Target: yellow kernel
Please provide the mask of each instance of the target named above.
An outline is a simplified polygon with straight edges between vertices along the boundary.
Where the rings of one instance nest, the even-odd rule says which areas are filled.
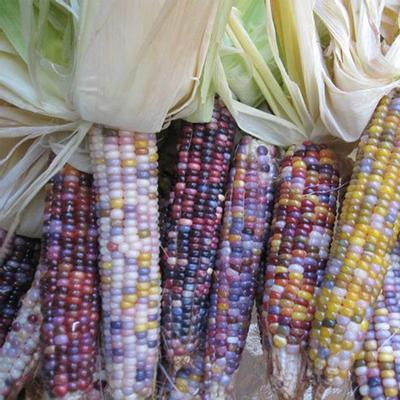
[[[349,372],[345,369],[343,370],[339,370],[339,377],[342,378],[343,381],[347,381],[349,377]]]
[[[282,348],[286,346],[287,345],[287,341],[286,338],[280,335],[274,335],[273,338],[273,342],[274,346],[278,348]]]
[[[361,323],[360,325],[361,331],[366,332],[368,329],[369,324],[367,320],[365,318]]]
[[[371,133],[382,133],[383,129],[383,127],[379,125],[373,125],[369,127],[368,130]],[[385,110],[387,109],[383,110],[381,111],[387,111]]]
[[[333,354],[337,353],[341,351],[341,345],[337,343],[332,343],[329,347],[331,354]]]
[[[128,309],[134,306],[131,302],[125,301],[121,301],[120,304],[121,309]]]
[[[101,282],[104,284],[111,284],[112,280],[111,277],[104,276],[102,277],[101,278]]]
[[[384,378],[391,378],[395,377],[395,372],[392,370],[381,370],[381,377]]]
[[[123,297],[123,301],[128,302],[133,304],[136,303],[137,299],[137,295],[135,294],[129,294],[124,296]]]
[[[143,252],[139,254],[138,261],[147,261],[151,260],[151,256],[152,257],[151,253],[147,252]]]
[[[158,324],[159,324],[157,320],[153,321],[149,321],[147,324],[147,327],[150,331],[150,329],[154,329],[158,328]]]
[[[354,309],[355,307],[355,302],[347,298],[345,298],[343,302],[343,306],[348,307],[346,308]]]
[[[295,307],[294,305],[293,310],[294,312],[307,313],[307,307],[297,304],[295,304]]]
[[[322,338],[322,336],[319,340],[319,342],[322,347],[326,347],[328,348],[330,344],[330,338]]]
[[[293,280],[297,279],[299,280],[303,279],[303,275],[302,273],[294,272],[290,272],[289,275],[289,279]]]
[[[352,275],[341,272],[337,275],[337,279],[344,282],[349,283],[352,281]]]
[[[310,349],[309,351],[309,355],[310,359],[314,361],[317,357],[318,353],[318,351],[314,349]]]
[[[127,160],[122,160],[121,162],[121,166],[124,167],[129,167],[133,168],[137,166],[137,161],[134,159],[125,159]]]
[[[352,236],[349,241],[350,243],[351,244],[362,247],[365,243],[365,239],[359,238],[361,237],[353,236]]]
[[[121,209],[123,207],[124,203],[123,199],[112,199],[110,203],[111,204],[111,208],[116,209],[114,208],[118,209]]]
[[[151,233],[149,229],[142,229],[144,230],[139,230],[138,233],[139,238],[143,239],[144,238],[148,237],[152,234]]]
[[[329,302],[327,308],[327,313],[334,314],[335,314],[339,311],[341,306],[340,304],[336,304],[332,302]]]
[[[241,188],[245,186],[245,182],[241,180],[235,180],[233,183],[233,187],[236,188]]]
[[[144,148],[148,148],[148,141],[146,140],[136,140],[134,143],[136,149]]]
[[[322,326],[324,327],[321,327],[320,334],[321,338],[330,338],[332,330],[331,328],[326,327]]]
[[[139,261],[138,259],[138,264],[139,268],[149,268],[151,266],[151,262],[146,260],[143,260]]]
[[[322,359],[318,358],[316,358],[315,362],[315,366],[316,370],[322,370],[324,369],[326,365],[326,361]]]
[[[188,392],[188,390],[186,382],[183,378],[176,378],[175,384],[177,388],[180,392],[184,393]]]
[[[229,242],[237,242],[241,240],[241,236],[240,235],[230,234],[229,237]]]
[[[324,318],[324,313],[320,311],[316,311],[314,315],[314,318],[318,321],[322,321]]]
[[[351,318],[353,316],[354,312],[352,309],[345,307],[342,306],[340,310],[340,314],[342,314],[344,316]]]
[[[147,324],[137,324],[135,327],[135,332],[143,332],[147,330]]]
[[[347,350],[351,350],[353,347],[353,345],[351,341],[349,341],[343,340],[342,345],[341,343],[342,349]]]
[[[378,354],[378,358],[379,362],[390,362],[390,363],[394,361],[394,354],[392,353],[382,353],[382,352]]]
[[[331,338],[333,343],[341,344],[340,343],[342,342],[343,338],[343,336],[338,334],[334,333]]]
[[[388,314],[388,310],[385,308],[378,308],[375,310],[375,314],[378,316],[387,316]]]
[[[305,321],[307,316],[305,313],[299,312],[293,312],[292,314],[292,318],[295,320],[301,321]]]
[[[203,378],[201,378],[203,377],[198,375],[192,374],[191,375],[190,373],[189,378],[192,381],[201,382]]]
[[[398,393],[398,389],[395,387],[384,387],[384,395],[388,398],[393,398],[397,397]]]
[[[149,162],[152,163],[157,161],[158,159],[158,153],[153,153],[155,154],[151,154],[149,157]]]
[[[311,293],[306,291],[300,290],[297,294],[299,298],[305,299],[306,301],[310,301],[312,299],[312,295]]]
[[[149,289],[150,287],[150,282],[138,282],[137,285],[137,289],[140,290],[145,289]]]
[[[296,168],[301,168],[305,169],[307,167],[305,162],[303,160],[299,159],[298,159],[293,162],[293,167]]]
[[[107,269],[112,269],[112,263],[110,262],[104,262],[101,264],[101,268],[105,269],[109,270]]]
[[[339,373],[339,369],[337,368],[333,368],[329,367],[325,369],[326,373],[326,377],[329,378],[327,379],[332,378],[338,375]]]

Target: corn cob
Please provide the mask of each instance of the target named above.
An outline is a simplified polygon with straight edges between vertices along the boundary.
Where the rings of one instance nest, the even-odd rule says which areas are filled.
[[[44,265],[39,263],[35,276],[33,284],[24,297],[21,306],[3,345],[0,349],[0,400],[15,398],[23,387],[28,378],[30,378],[38,365],[40,356],[40,326],[41,322],[40,301],[39,283],[44,271]]]
[[[337,193],[339,182],[337,162],[332,152],[323,145],[317,145],[310,142],[289,148],[282,162],[270,236],[266,252],[265,286],[261,319],[263,335],[268,338],[267,343],[271,348],[267,355],[272,372],[270,378],[271,385],[282,398],[299,398],[304,382],[303,376],[305,369],[304,347],[307,341],[314,312],[315,293],[326,265],[336,214]]]
[[[273,187],[277,174],[277,167],[275,162],[276,150],[273,146],[267,146],[256,140],[246,136],[239,143],[230,173],[224,209],[223,224],[215,266],[208,321],[205,361],[205,376],[206,398],[212,400],[228,398],[233,375],[238,368],[241,355],[245,345],[254,301],[256,282],[259,276],[261,254],[270,221],[273,202]]]
[[[236,127],[235,122],[225,107],[216,102],[211,122],[207,124],[184,124],[179,141],[175,188],[171,195],[169,220],[171,224],[168,234],[163,240],[163,269],[164,279],[162,305],[163,336],[167,359],[172,369],[177,371],[187,363],[199,347],[200,337],[206,323],[208,296],[211,284],[211,279],[218,242],[218,236],[222,214],[222,205],[224,198],[224,190]]]
[[[156,135],[124,131],[118,131],[94,127],[90,133],[91,153],[95,182],[98,192],[98,211],[101,261],[100,265],[101,281],[103,341],[106,372],[109,388],[114,399],[143,399],[151,396],[155,388],[155,380],[158,357],[159,339],[160,290],[158,207],[157,186],[158,177]]]
[[[373,316],[368,330],[362,351],[358,354],[354,370],[355,380],[358,386],[358,391],[363,400],[398,399],[399,394],[400,372],[400,242],[398,239],[391,255],[390,268],[385,278],[383,289],[383,293],[379,295],[375,307]]]
[[[384,97],[378,106],[369,125],[360,140],[357,158],[350,183],[347,190],[323,282],[317,298],[316,310],[311,333],[309,354],[320,383],[316,390],[317,396],[325,396],[330,392],[344,390],[349,380],[349,374],[356,356],[361,350],[376,299],[382,288],[383,280],[389,265],[391,251],[399,232],[400,222],[399,216],[400,194],[397,190],[400,184],[400,101],[399,92],[394,92],[389,97]]]
[[[42,321],[40,294],[40,282],[47,268],[43,255],[47,245],[47,239],[48,223],[44,220],[44,234],[41,243],[41,249],[40,260],[34,276],[32,285],[22,300],[22,304],[7,336],[4,343],[0,348],[0,400],[3,400],[16,398],[26,382],[33,374],[37,367],[40,357],[40,329]],[[51,213],[51,199],[48,192],[45,204],[45,215]]]
[[[39,258],[40,244],[40,240],[23,237],[15,234],[11,239],[6,258],[0,269],[0,346],[3,344],[7,334],[16,315],[20,306],[20,301],[22,297],[27,291],[31,285],[34,277],[35,271]]]
[[[54,176],[45,189],[50,192],[51,212],[47,212],[44,217],[47,239],[43,262],[47,264],[47,269],[41,280],[41,291],[43,323],[41,331],[43,358],[43,375],[48,392],[55,398],[80,398],[93,387],[93,375],[95,371],[96,349],[99,315],[99,309],[97,287],[98,279],[97,262],[98,258],[94,192],[91,183],[92,179],[89,174],[81,172],[67,165],[62,171]]]

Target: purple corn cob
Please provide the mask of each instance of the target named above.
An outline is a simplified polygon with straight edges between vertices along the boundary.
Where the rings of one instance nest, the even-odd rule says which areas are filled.
[[[41,249],[40,260],[35,273],[32,285],[22,300],[21,305],[3,344],[0,349],[0,400],[11,399],[17,398],[19,393],[29,378],[31,378],[38,365],[40,357],[40,329],[42,321],[40,291],[40,283],[43,276],[46,271],[47,266],[43,261],[43,256],[47,241],[46,232],[46,222],[44,225],[44,234],[41,244]]]
[[[90,175],[79,171],[67,165],[61,172],[54,176],[46,188],[48,192],[48,202],[44,218],[46,245],[43,261],[48,267],[41,281],[41,289],[43,324],[41,329],[43,360],[43,375],[48,392],[55,398],[77,398],[93,388],[93,375],[96,369],[97,337],[99,316],[98,279],[97,259],[98,261],[97,232],[95,217],[95,198]]]
[[[21,306],[3,345],[0,349],[0,400],[15,398],[23,387],[26,381],[31,377],[39,362],[40,354],[40,328],[42,319],[40,309],[40,292],[39,288],[41,278],[47,265],[39,263],[32,286],[28,291],[24,297]]]
[[[211,302],[208,321],[205,362],[205,376],[206,398],[212,400],[228,398],[233,375],[238,368],[248,332],[254,300],[257,280],[259,276],[262,250],[265,242],[272,213],[274,182],[277,176],[276,149],[272,146],[268,146],[257,140],[247,136],[243,138],[238,146],[230,173],[223,218],[223,224],[211,292]]]
[[[163,260],[162,335],[167,358],[173,370],[177,371],[190,361],[190,356],[199,349],[201,333],[206,323],[208,296],[211,284],[211,279],[218,242],[225,190],[225,186],[236,128],[236,124],[226,108],[217,102],[211,122],[207,124],[184,124],[178,147],[178,160],[175,188],[171,194],[170,208],[168,217],[171,222],[170,228],[163,242],[164,251]]]

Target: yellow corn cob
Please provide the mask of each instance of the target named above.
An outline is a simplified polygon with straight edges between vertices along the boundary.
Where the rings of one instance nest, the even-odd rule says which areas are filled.
[[[351,368],[357,355],[361,350],[376,299],[381,290],[388,267],[391,252],[400,227],[400,193],[397,189],[400,185],[400,92],[396,91],[383,98],[377,108],[370,123],[360,141],[357,158],[350,183],[346,193],[340,218],[334,237],[329,260],[321,289],[318,295],[316,309],[311,333],[309,354],[321,384],[316,393],[325,396],[327,389],[339,388],[343,389],[348,384]]]

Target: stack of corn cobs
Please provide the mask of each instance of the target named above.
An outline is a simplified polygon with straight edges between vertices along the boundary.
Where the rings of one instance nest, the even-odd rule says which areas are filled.
[[[342,398],[355,393],[364,399],[397,399],[400,393],[400,176],[400,91],[395,91],[381,100],[359,143],[353,172],[348,183],[339,177],[339,159],[326,145],[308,142],[280,149],[238,132],[234,119],[218,99],[209,124],[183,123],[179,129],[176,164],[169,194],[160,201],[158,191],[158,155],[156,135],[93,126],[89,137],[93,176],[67,165],[47,183],[42,241],[0,232],[0,399],[15,399],[27,383],[34,378],[42,380],[46,397],[61,399],[193,399],[220,400],[233,398],[235,377],[246,342],[253,309],[257,310],[270,387],[279,399],[302,399],[306,389],[312,386],[313,398]],[[347,185],[346,193],[340,206],[338,191]]]

